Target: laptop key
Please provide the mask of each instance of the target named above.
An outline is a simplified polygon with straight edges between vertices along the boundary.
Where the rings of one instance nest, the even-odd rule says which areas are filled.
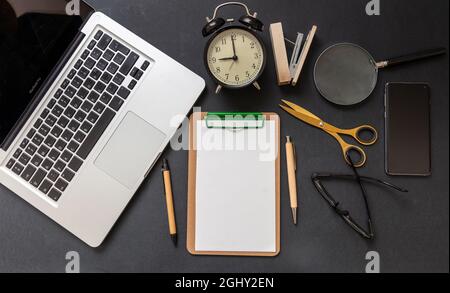
[[[53,109],[51,113],[55,116],[58,117],[60,117],[64,110],[63,108],[62,108],[58,105],[56,105]],[[35,126],[36,128],[36,125]]]
[[[95,60],[89,57],[85,62],[85,64],[83,64],[87,67],[85,68],[91,69],[95,66],[96,62]]]
[[[103,36],[98,43],[97,46],[99,48],[102,50],[105,50],[108,46],[112,40],[112,39],[109,35],[105,34]]]
[[[67,78],[66,81],[65,79],[61,85],[61,88],[65,90],[68,86],[70,82]]]
[[[78,76],[79,76],[83,79],[85,79],[89,74],[89,70],[87,68],[83,67],[78,71]]]
[[[100,59],[100,58],[102,55],[104,53],[97,48],[95,48],[91,53],[91,57],[96,60]]]
[[[49,180],[44,180],[39,188],[39,189],[42,193],[47,194],[49,192],[53,185]]]
[[[73,98],[70,104],[70,105],[76,109],[78,109],[81,105],[82,104],[82,100],[78,99],[80,98],[74,97],[76,98]]]
[[[106,107],[102,103],[98,102],[97,103],[94,107],[94,111],[99,114],[102,114]]]
[[[11,169],[14,165],[16,162],[14,159],[10,159],[7,164],[6,167],[9,169]]]
[[[57,123],[61,128],[65,128],[68,124],[69,123],[69,119],[64,116],[60,117],[60,118]]]
[[[68,185],[69,184],[65,181],[61,179],[60,179],[55,183],[55,187],[62,192],[64,192],[66,189]]]
[[[103,82],[99,81],[99,83],[98,81],[94,88],[94,90],[101,94],[102,93],[103,93],[106,88],[106,86]]]
[[[80,125],[77,121],[73,120],[69,123],[68,127],[71,131],[76,132],[78,129]]]
[[[15,174],[20,175],[22,172],[24,168],[23,166],[18,163],[16,163],[12,169],[12,170]]]
[[[86,49],[82,54],[81,57],[81,59],[85,60],[89,55],[90,51]]]
[[[67,146],[67,142],[66,144],[62,139],[59,139],[55,145],[55,148],[60,151],[62,152],[66,147]]]
[[[40,117],[43,119],[45,119],[50,112],[49,109],[43,109],[45,110],[41,113]]]
[[[92,90],[93,86],[94,87],[96,83],[93,79],[89,78],[85,81],[84,85],[87,89]]]
[[[28,182],[32,177],[36,171],[38,169],[31,165],[30,165],[26,167],[21,176],[22,178]]]
[[[45,156],[49,153],[50,149],[47,146],[43,145],[39,148],[38,153],[38,154],[42,156],[43,157],[47,157]]]
[[[107,71],[110,72],[111,74],[115,74],[119,69],[119,66],[117,64],[113,63],[112,63],[108,66]]]
[[[111,95],[107,93],[103,93],[101,97],[100,96],[100,101],[107,105],[111,101],[112,97]],[[108,85],[108,87],[107,91],[110,92],[110,90],[108,90],[110,86],[111,86],[111,83],[109,87]],[[94,122],[90,121],[93,123],[96,123]]]
[[[122,66],[119,71],[124,75],[126,76],[131,70],[134,66],[139,58],[139,55],[135,54],[137,53],[132,52],[125,61],[125,62]]]
[[[58,201],[62,194],[60,192],[53,188],[48,194],[48,197],[55,201],[55,202]]]
[[[76,111],[76,110],[71,107],[69,107],[65,110],[64,115],[67,116],[68,118],[72,118],[75,115]]]
[[[142,64],[141,69],[142,70],[144,71],[147,70],[150,64],[150,62],[148,61],[146,61]]]
[[[86,159],[110,123],[115,115],[114,111],[107,108],[87,137],[85,141],[81,146],[77,153],[77,155],[83,159]],[[71,169],[77,171],[77,170]]]
[[[102,73],[99,69],[95,68],[94,68],[91,73],[90,76],[92,78],[95,80],[97,80],[101,77]]]
[[[28,139],[23,139],[20,146],[22,148],[24,148],[28,145],[29,141]]]
[[[17,149],[13,155],[13,158],[18,159],[21,154],[22,154],[22,150],[21,149]]]
[[[120,52],[125,55],[128,55],[130,51],[127,47],[115,40],[111,43],[110,48],[110,49],[114,51],[115,52],[119,51]]]
[[[45,159],[43,163],[42,162],[42,166],[45,170],[50,171],[53,165],[53,162],[49,159]]]
[[[61,159],[67,163],[69,163],[72,158],[73,155],[69,152],[68,151],[64,151],[61,156]]]
[[[76,118],[74,119],[81,123],[82,122],[83,122],[86,117],[86,114],[80,110],[75,114],[74,118]]]
[[[118,53],[113,60],[115,62],[120,65],[122,65],[125,60],[126,57],[119,53]]]
[[[31,139],[35,135],[36,131],[35,129],[30,129],[30,130],[27,135],[27,138]]]
[[[114,52],[109,49],[108,50],[107,49],[103,55],[103,58],[107,60],[107,61],[111,61],[115,54],[114,53]]]
[[[29,144],[25,150],[25,152],[31,156],[33,156],[37,150],[37,147],[31,144],[30,145]]]
[[[132,80],[128,86],[129,91],[130,90],[133,90],[137,84],[136,80]]]
[[[96,45],[96,41],[94,40],[93,40],[89,43],[88,48],[88,49],[92,50],[95,46]]]
[[[49,127],[46,125],[42,125],[38,132],[42,135],[44,136],[48,136],[47,135],[50,131],[50,127]]]
[[[121,85],[125,79],[125,78],[122,74],[118,73],[117,73],[114,78],[113,81],[114,82],[118,85]]]
[[[74,139],[74,140],[78,142],[78,143],[82,143],[86,137],[87,136],[80,131],[79,131],[75,134]]]
[[[74,156],[68,166],[69,168],[75,172],[79,171],[83,163],[83,161],[78,158],[79,157]]]
[[[58,172],[62,172],[65,169],[66,165],[63,161],[59,160],[58,161],[54,166],[54,167]]]
[[[103,35],[103,31],[99,30],[99,32],[98,30],[94,37],[95,40],[99,40],[102,36]]]
[[[88,100],[93,103],[96,103],[98,99],[100,96],[99,94],[93,91],[93,92],[90,93],[88,97]]]
[[[46,177],[47,173],[42,169],[38,169],[32,178],[30,182],[34,187],[38,188],[45,177]]]
[[[125,87],[121,87],[118,92],[117,95],[124,99],[125,101],[129,96],[131,92],[129,91],[131,90],[126,89]]]
[[[81,99],[85,99],[88,96],[89,92],[88,90],[83,87],[79,89],[77,93],[77,96],[81,98]]]
[[[98,60],[96,67],[103,71],[105,70],[108,65],[108,62],[106,60],[102,59],[99,62]]]
[[[107,84],[112,80],[113,76],[107,72],[105,72],[101,77],[101,81]]]
[[[122,99],[116,96],[117,97],[114,97],[109,106],[114,110],[116,111],[120,110],[120,109],[124,102]]]
[[[75,175],[75,173],[74,173],[68,169],[66,169],[61,175],[61,177],[67,181],[67,182],[71,182]]]
[[[35,145],[39,146],[44,140],[44,139],[41,135],[37,134],[36,134],[32,141]]]
[[[62,96],[58,102],[58,104],[64,108],[68,106],[67,105],[70,103],[70,99],[64,96],[63,97]]]
[[[65,90],[64,94],[68,96],[70,98],[72,98],[77,92],[77,90],[71,86],[70,86]]]
[[[36,129],[40,127],[42,125],[43,121],[42,119],[38,119],[35,123],[34,125],[34,129],[35,127]]]
[[[75,63],[74,68],[78,70],[83,64],[83,61],[81,60],[79,60]]]
[[[51,110],[55,106],[56,102],[56,101],[57,100],[53,99],[47,104],[47,108]]]
[[[52,135],[57,138],[60,136],[63,131],[59,126],[55,126],[55,128],[54,126],[51,132],[51,136]]]
[[[50,136],[48,136],[45,140],[44,144],[50,148],[54,146],[53,145],[56,143],[56,139],[54,137]]]
[[[31,159],[31,157],[26,154],[22,154],[20,158],[19,157],[19,162],[23,164],[23,165],[27,165]]]
[[[85,132],[85,133],[89,133],[90,129],[91,131],[92,125],[86,121],[82,124],[81,129],[81,130]]]
[[[113,83],[109,84],[106,90],[109,94],[113,95],[116,94],[117,90],[119,89],[119,87]]]
[[[37,167],[39,167],[43,160],[39,155],[36,155],[32,158],[31,163],[32,164]]]
[[[54,97],[54,98],[59,99],[63,93],[63,90],[59,89],[58,89],[55,94]]]
[[[74,141],[71,141],[68,146],[67,148],[72,152],[75,153],[78,149],[80,145]]]
[[[93,108],[93,104],[88,101],[84,101],[84,102],[81,107],[81,109],[87,113],[89,113],[92,108]]]
[[[52,115],[48,116],[48,117],[45,122],[48,126],[53,127],[57,121],[57,118]]]
[[[59,173],[54,170],[51,170],[48,174],[47,178],[51,181],[54,182],[59,178]]]
[[[82,85],[83,81],[83,80],[78,77],[76,77],[72,80],[71,85],[78,89]]]
[[[52,160],[56,162],[60,155],[60,152],[58,150],[54,149],[52,149],[49,154],[48,157]]]

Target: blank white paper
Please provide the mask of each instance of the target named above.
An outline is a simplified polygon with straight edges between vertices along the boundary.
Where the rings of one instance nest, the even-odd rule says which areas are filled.
[[[197,121],[197,149],[196,198],[196,205],[195,250],[200,251],[246,252],[276,252],[276,166],[275,161],[278,154],[278,146],[276,139],[275,121],[267,120],[263,129],[248,129],[233,134],[230,130],[218,129],[207,129],[205,121]],[[229,139],[227,147],[241,144],[246,140],[256,142],[259,135],[267,139],[270,134],[270,139],[263,146],[246,145],[242,150],[223,150],[204,148],[203,143],[214,137],[224,136],[226,132],[234,136],[235,142],[230,144]],[[267,159],[268,145],[277,151],[271,159]]]

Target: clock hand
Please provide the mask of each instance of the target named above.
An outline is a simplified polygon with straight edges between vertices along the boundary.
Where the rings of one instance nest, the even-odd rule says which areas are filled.
[[[233,51],[233,58],[235,59],[232,59],[236,61],[238,58],[236,54],[236,50],[235,43],[233,36],[231,36]]]
[[[235,58],[233,57],[226,57],[228,58],[223,58],[219,59],[220,61],[235,60]]]

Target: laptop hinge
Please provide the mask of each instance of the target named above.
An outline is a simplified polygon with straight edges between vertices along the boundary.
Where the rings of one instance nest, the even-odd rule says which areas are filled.
[[[21,116],[15,124],[0,146],[0,149],[7,151],[10,146],[36,108],[43,98],[45,96],[57,77],[61,72],[64,67],[75,52],[85,37],[86,35],[80,31],[77,34],[74,39],[70,44],[68,48],[49,75],[43,83],[39,90],[35,95]]]

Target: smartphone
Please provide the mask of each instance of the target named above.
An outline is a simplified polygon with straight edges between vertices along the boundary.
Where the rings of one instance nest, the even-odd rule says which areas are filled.
[[[387,83],[385,91],[385,162],[386,174],[394,176],[431,176],[431,171],[431,105],[430,88],[428,84],[422,83]]]

